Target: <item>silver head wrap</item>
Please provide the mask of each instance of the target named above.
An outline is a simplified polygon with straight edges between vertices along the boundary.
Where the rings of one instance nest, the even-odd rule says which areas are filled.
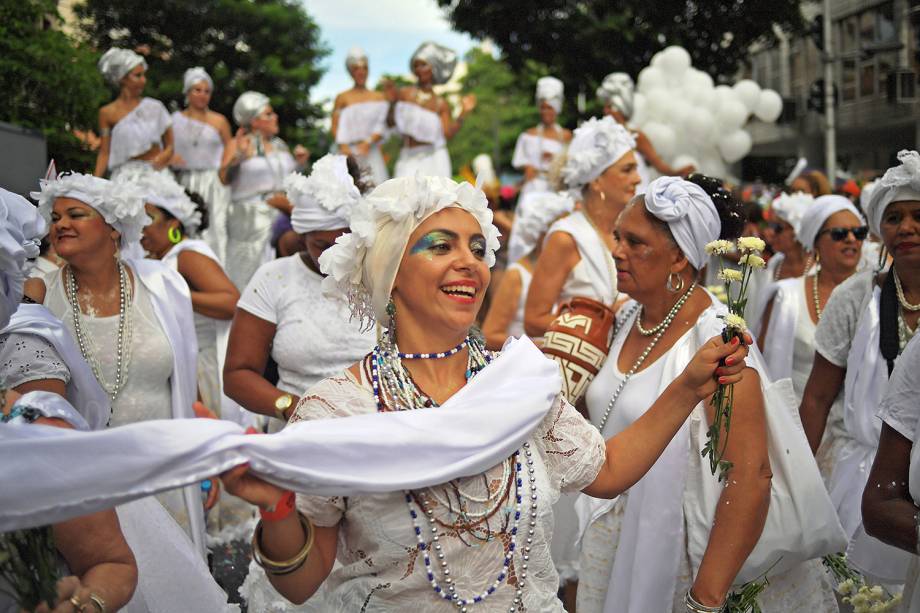
[[[121,249],[130,249],[138,245],[143,228],[151,221],[145,211],[143,194],[131,184],[114,183],[108,180],[85,174],[72,173],[50,180],[41,182],[41,191],[29,194],[39,202],[39,212],[50,225],[54,202],[58,198],[72,198],[80,201],[93,208],[103,217],[104,221],[121,234]]]
[[[348,299],[353,316],[369,329],[375,320],[385,327],[390,323],[386,309],[403,255],[412,232],[431,215],[446,208],[457,207],[469,212],[478,222],[486,241],[486,263],[491,267],[495,262],[495,252],[499,247],[499,232],[492,223],[492,214],[484,193],[469,183],[457,183],[447,178],[419,176],[396,178],[384,182],[354,207],[351,218],[351,232],[338,237],[335,245],[324,252],[319,260],[321,271],[328,276],[323,281],[324,293]]]
[[[328,154],[315,163],[308,178],[299,173],[292,173],[284,180],[287,194],[294,207],[291,216],[291,224],[294,231],[300,234],[316,231],[336,230],[348,228],[350,213],[360,198],[360,193],[348,171],[346,157],[338,154]]]
[[[632,77],[626,73],[620,72],[616,72],[606,76],[601,85],[597,90],[597,96],[605,105],[609,105],[623,114],[626,119],[630,118],[634,111],[634,102],[635,86]]]
[[[530,254],[537,246],[541,236],[545,234],[555,220],[574,211],[575,201],[566,194],[547,193],[528,198],[522,199],[519,204],[515,216],[513,228],[508,246],[508,263],[513,263]]]
[[[147,64],[144,57],[131,50],[118,48],[111,48],[102,55],[97,64],[99,70],[107,81],[114,86],[119,86],[122,79],[133,69],[139,65],[143,65],[146,70]]]
[[[814,251],[818,233],[829,217],[840,211],[848,211],[854,214],[862,223],[863,217],[857,208],[846,197],[838,195],[826,195],[817,198],[804,212],[800,222],[800,228],[797,232],[797,238],[807,251]]]
[[[213,80],[203,67],[197,66],[185,71],[183,78],[183,93],[187,94],[194,85],[202,81],[207,83],[208,87],[213,90]]]
[[[150,203],[167,212],[181,223],[186,233],[192,236],[196,236],[202,221],[202,215],[183,187],[176,182],[172,177],[164,173],[148,173],[139,180],[131,182],[142,195],[145,203]]]
[[[251,91],[247,91],[240,95],[234,104],[232,113],[235,122],[242,127],[247,127],[255,117],[257,117],[266,107],[270,105],[270,99],[265,95],[259,92]]]
[[[347,53],[345,61],[346,68],[349,69],[353,66],[359,64],[363,64],[367,65],[368,59],[364,50],[360,47],[354,46]]]
[[[679,177],[664,176],[655,180],[649,185],[644,197],[646,209],[656,218],[667,223],[676,243],[692,266],[699,271],[708,261],[709,257],[705,250],[707,244],[719,238],[721,230],[721,221],[717,210],[711,198],[700,186]]]
[[[433,42],[428,41],[421,44],[411,57],[409,64],[411,70],[416,59],[420,59],[431,65],[434,84],[443,84],[448,82],[452,75],[456,66],[458,59],[456,52],[448,48]]]
[[[535,98],[538,105],[543,102],[547,103],[558,113],[561,111],[564,99],[564,84],[557,78],[550,76],[539,78],[536,84],[536,89]]]
[[[562,176],[566,186],[572,189],[578,189],[594,180],[626,154],[635,149],[635,140],[631,133],[612,118],[608,116],[601,119],[591,118],[575,130],[572,140],[568,148],[566,162],[562,170]]]
[[[772,202],[771,209],[778,217],[792,226],[794,232],[798,236],[800,232],[801,221],[805,213],[813,204],[815,200],[814,197],[803,192],[797,192],[792,194],[781,193]]]
[[[902,201],[920,201],[920,155],[917,151],[903,150],[898,153],[899,166],[889,168],[881,179],[877,180],[867,207],[865,209],[871,231],[881,238],[881,221],[889,204]]]
[[[17,309],[22,297],[23,285],[26,278],[26,266],[28,261],[39,256],[41,238],[47,233],[47,225],[39,213],[37,208],[21,196],[0,188],[0,330],[9,323],[9,318]]]

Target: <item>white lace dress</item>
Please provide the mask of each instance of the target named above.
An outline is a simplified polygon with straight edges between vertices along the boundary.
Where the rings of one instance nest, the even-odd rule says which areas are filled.
[[[419,552],[404,493],[350,497],[298,497],[298,506],[317,526],[340,526],[337,560],[341,567],[333,571],[317,594],[302,607],[289,606],[268,583],[260,569],[251,564],[251,572],[241,591],[248,597],[250,609],[265,612],[288,611],[344,611],[389,612],[403,609],[429,612],[458,610],[434,593],[427,578],[424,562]],[[584,488],[595,479],[605,458],[604,440],[569,404],[560,399],[530,438],[537,488],[537,515],[521,611],[563,612],[556,595],[559,580],[548,553],[553,526],[552,504],[562,491],[572,492]],[[510,538],[500,527],[510,507],[504,506],[490,523],[493,537],[485,542],[446,528],[437,534],[460,594],[484,591],[498,575]],[[360,383],[347,373],[314,385],[301,402],[292,420],[327,419],[375,412],[376,406],[366,374]],[[516,592],[512,586],[503,584],[483,603],[469,608],[476,612],[508,611]],[[483,480],[494,490],[500,487],[505,476],[500,465],[482,475],[461,480],[463,490],[479,487],[484,495]],[[509,567],[509,582],[515,586],[522,562],[518,548]],[[444,519],[437,510],[434,516]]]

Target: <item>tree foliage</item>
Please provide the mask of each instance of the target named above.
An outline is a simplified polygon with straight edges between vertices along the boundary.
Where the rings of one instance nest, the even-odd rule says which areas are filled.
[[[58,18],[55,0],[19,0],[0,3],[0,89],[3,93],[3,103],[0,107],[0,120],[41,131],[46,136],[49,153],[56,158],[61,168],[84,168],[94,155],[85,149],[72,133],[73,129],[84,130],[95,126],[97,109],[105,100],[105,88],[95,65],[97,55],[91,50],[72,40],[64,33],[49,26]]]
[[[747,56],[753,42],[775,40],[774,24],[789,31],[798,31],[803,27],[798,0],[734,0],[722,1],[674,0],[548,0],[536,3],[519,0],[436,0],[445,9],[453,27],[480,39],[490,39],[498,45],[513,68],[520,71],[529,60],[542,63],[567,85],[567,97],[572,101],[580,90],[592,98],[595,88],[607,73],[623,70],[635,77],[656,52],[669,45],[681,45],[691,53],[695,67],[708,73],[716,79],[732,77]]]
[[[183,105],[182,75],[191,66],[204,66],[215,82],[211,108],[231,118],[232,105],[239,94],[247,90],[261,91],[270,97],[281,126],[281,136],[291,145],[298,143],[313,144],[317,134],[311,127],[323,115],[320,106],[310,101],[309,92],[324,73],[317,63],[329,53],[321,41],[319,28],[297,0],[165,0],[141,3],[134,0],[86,0],[76,8],[83,30],[100,52],[114,46],[129,48],[148,47],[148,83],[146,93],[177,109]]]

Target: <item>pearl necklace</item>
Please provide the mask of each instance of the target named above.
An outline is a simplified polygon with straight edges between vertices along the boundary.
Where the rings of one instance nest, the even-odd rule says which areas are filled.
[[[690,297],[697,285],[695,281],[681,298],[677,301],[663,321],[655,328],[660,328],[651,342],[645,349],[617,387],[608,404],[598,426],[598,430],[602,433],[614,406],[623,389],[630,378],[636,373],[667,330],[681,308]],[[637,305],[624,319],[628,319],[636,309],[640,309],[641,316],[641,306]],[[635,322],[638,324],[638,315]]]
[[[907,311],[914,312],[920,311],[920,304],[913,304],[907,301],[899,277],[893,267],[891,273],[894,275],[894,279],[897,297],[902,308]]]
[[[816,315],[816,319],[820,320],[822,309],[820,305],[819,297],[818,284],[818,276],[820,271],[817,271],[813,278],[813,292],[812,290],[814,304]]]
[[[78,287],[72,268],[68,267],[67,287],[68,297],[72,311],[76,339],[83,358],[89,363],[95,377],[113,402],[123,388],[126,380],[125,369],[126,342],[130,345],[130,334],[126,334],[128,327],[128,283],[127,274],[123,263],[119,259],[118,263],[119,279],[119,317],[116,347],[116,362],[115,381],[114,385],[109,385],[104,379],[101,368],[96,358],[88,348],[88,343],[83,330],[82,321],[82,313],[78,300]]]

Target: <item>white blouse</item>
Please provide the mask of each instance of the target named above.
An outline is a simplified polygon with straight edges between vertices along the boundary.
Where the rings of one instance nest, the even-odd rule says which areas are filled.
[[[275,138],[272,142],[272,151],[264,155],[254,155],[241,163],[231,182],[232,200],[236,202],[270,193],[284,190],[283,184],[285,177],[295,169],[296,164],[286,145],[281,139]]]
[[[216,170],[220,168],[224,150],[224,146],[219,132],[215,127],[205,122],[190,118],[177,110],[172,115],[174,146],[175,153],[181,157],[185,163],[179,170]]]
[[[548,171],[554,158],[564,147],[564,143],[558,140],[544,137],[542,133],[542,126],[539,126],[535,135],[525,132],[520,134],[517,140],[512,160],[512,166],[519,169],[529,166],[534,168],[541,172]]]
[[[386,130],[386,119],[389,108],[389,102],[381,100],[382,101],[370,101],[351,104],[342,109],[339,116],[336,135],[336,144],[351,144],[367,140],[375,134],[383,135]]]
[[[439,114],[413,103],[399,101],[395,106],[395,121],[397,130],[402,134],[411,137],[421,143],[431,144],[437,146],[444,145],[446,140],[443,130],[443,125]]]
[[[108,169],[112,170],[130,160],[149,151],[152,147],[162,145],[162,136],[172,123],[165,106],[159,100],[144,97],[138,105],[115,124],[112,128],[108,164]]]

